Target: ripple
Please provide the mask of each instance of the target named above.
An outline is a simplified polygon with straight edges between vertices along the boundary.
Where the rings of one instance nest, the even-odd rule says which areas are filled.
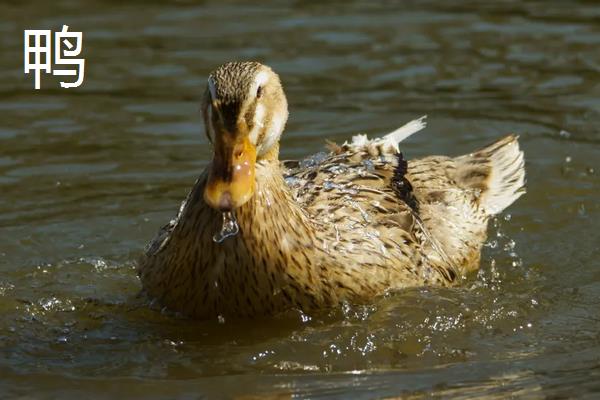
[[[7,111],[21,112],[25,112],[29,113],[37,111],[54,111],[61,110],[67,108],[67,103],[56,101],[22,101],[16,102],[0,102],[0,110]]]
[[[598,5],[590,1],[459,4],[436,1],[406,3],[399,9],[377,2],[345,2],[344,7],[323,3],[267,3],[256,5],[125,3],[116,8],[102,2],[89,3],[83,11],[70,0],[49,3],[5,2],[0,4],[2,41],[0,88],[0,142],[0,373],[8,397],[82,398],[96,392],[113,398],[255,397],[454,397],[585,397],[597,390],[600,278],[598,274],[598,153],[600,117],[598,95]],[[141,296],[135,261],[160,224],[167,222],[210,157],[198,111],[208,72],[222,62],[247,58],[268,62],[280,75],[289,98],[290,119],[282,144],[282,154],[299,159],[322,151],[325,138],[341,143],[360,131],[375,135],[426,112],[430,117],[429,130],[402,143],[407,159],[432,154],[460,155],[508,132],[518,133],[527,158],[528,194],[491,224],[479,271],[457,288],[417,288],[390,293],[365,305],[346,305],[311,313],[292,311],[269,319],[194,321],[161,310]],[[87,73],[82,89],[65,90],[49,86],[35,92],[22,67],[22,33],[16,29],[25,14],[32,27],[55,29],[67,21],[73,31],[83,30]],[[318,169],[318,157],[303,161]]]

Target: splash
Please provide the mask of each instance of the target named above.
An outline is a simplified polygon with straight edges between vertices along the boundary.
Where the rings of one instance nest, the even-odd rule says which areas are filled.
[[[235,215],[233,211],[227,212],[222,213],[223,220],[221,230],[213,236],[213,241],[217,243],[221,243],[226,239],[235,236],[239,231],[239,227]]]

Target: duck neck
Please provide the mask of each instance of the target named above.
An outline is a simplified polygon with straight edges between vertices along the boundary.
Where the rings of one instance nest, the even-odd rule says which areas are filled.
[[[256,164],[256,187],[254,196],[248,203],[236,210],[236,214],[240,229],[241,238],[251,247],[257,245],[264,247],[289,249],[290,247],[303,246],[312,246],[314,242],[314,227],[293,197],[283,177],[277,155],[278,149],[270,150],[272,158],[262,157]]]

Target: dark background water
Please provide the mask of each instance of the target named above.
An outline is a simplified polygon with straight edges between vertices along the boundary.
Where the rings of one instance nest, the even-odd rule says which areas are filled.
[[[289,396],[359,398],[399,396],[502,397],[510,393],[530,398],[600,396],[600,256],[599,244],[600,6],[596,1],[416,2],[262,2],[258,5],[229,2],[4,1],[0,5],[0,390],[3,398],[167,398]],[[519,133],[527,161],[528,193],[493,224],[479,274],[459,289],[410,290],[363,307],[344,307],[309,316],[294,314],[249,322],[190,322],[153,310],[135,297],[140,288],[134,269],[135,259],[160,225],[170,219],[210,156],[199,113],[199,102],[208,72],[227,60],[255,59],[270,65],[281,75],[290,103],[290,120],[282,142],[282,158],[299,158],[321,150],[325,139],[342,141],[356,133],[381,134],[426,113],[430,126],[401,145],[406,156],[466,153],[509,132]],[[42,90],[33,91],[33,77],[23,75],[23,29],[59,29],[64,24],[84,33],[85,81],[81,88],[64,90],[51,75],[42,76]]]

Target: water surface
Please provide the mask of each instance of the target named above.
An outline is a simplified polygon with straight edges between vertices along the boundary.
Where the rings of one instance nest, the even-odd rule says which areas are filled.
[[[598,172],[600,168],[600,6],[591,1],[510,1],[482,6],[472,2],[419,1],[394,4],[355,1],[321,4],[314,2],[263,2],[259,5],[213,2],[132,2],[59,0],[55,2],[3,2],[0,7],[0,397],[95,398],[301,397],[365,398],[398,396],[503,397],[510,393],[529,398],[562,397],[592,398],[600,395],[600,204]],[[518,133],[527,159],[528,193],[492,224],[480,273],[458,289],[412,289],[361,307],[346,306],[313,315],[295,313],[262,320],[193,322],[155,310],[136,297],[140,286],[135,274],[135,259],[162,224],[170,219],[210,157],[198,108],[208,72],[224,61],[254,59],[270,64],[281,76],[289,99],[291,116],[282,143],[282,158],[299,158],[322,150],[325,138],[340,142],[361,131],[375,136],[392,130],[407,121],[427,113],[430,126],[401,146],[406,157],[467,153],[509,132]],[[83,33],[87,75],[83,87],[64,91],[50,75],[42,77],[42,90],[34,92],[32,77],[22,75],[23,29],[60,29],[63,23]]]

